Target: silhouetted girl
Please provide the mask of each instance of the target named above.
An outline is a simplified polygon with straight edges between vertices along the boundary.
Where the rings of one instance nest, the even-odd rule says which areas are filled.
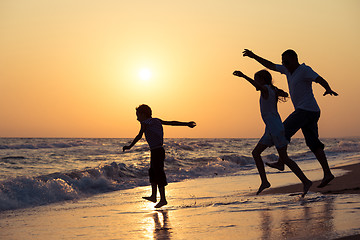
[[[303,192],[302,196],[305,196],[312,184],[312,183],[304,174],[297,164],[288,157],[287,150],[288,141],[285,137],[284,127],[277,109],[277,104],[278,100],[285,100],[288,96],[288,94],[282,90],[275,87],[272,83],[272,78],[270,73],[266,70],[262,70],[254,74],[254,80],[245,75],[239,71],[234,71],[234,75],[245,79],[251,83],[256,89],[256,90],[261,92],[260,101],[260,109],[262,118],[266,126],[265,132],[252,152],[252,154],[261,178],[261,184],[256,194],[258,194],[271,186],[267,179],[261,154],[265,149],[273,145],[275,145],[279,154],[280,160],[284,163],[293,171],[303,184]]]

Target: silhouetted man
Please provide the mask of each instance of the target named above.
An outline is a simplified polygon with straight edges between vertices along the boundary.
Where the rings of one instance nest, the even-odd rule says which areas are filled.
[[[291,99],[295,109],[295,111],[289,115],[287,119],[283,122],[285,130],[285,135],[289,142],[291,138],[300,128],[302,131],[307,145],[314,154],[321,165],[324,173],[322,181],[318,187],[321,188],[325,186],[334,179],[334,175],[331,173],[324,150],[324,145],[319,139],[317,123],[320,117],[320,109],[315,99],[312,89],[312,82],[315,82],[321,85],[325,90],[324,96],[328,94],[336,96],[339,95],[331,89],[327,81],[320,76],[308,66],[304,64],[299,64],[298,58],[296,52],[292,50],[285,51],[282,55],[282,65],[275,64],[258,56],[248,49],[244,49],[243,55],[254,59],[268,69],[279,72],[286,75]],[[267,163],[268,166],[281,170],[284,170],[284,164],[280,158],[277,162],[271,163]]]

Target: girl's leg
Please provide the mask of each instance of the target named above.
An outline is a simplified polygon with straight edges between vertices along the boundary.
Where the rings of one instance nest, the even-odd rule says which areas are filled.
[[[159,208],[167,204],[165,193],[165,186],[160,186],[160,185],[158,186],[160,195],[160,199],[159,203],[155,206],[155,208]]]
[[[157,184],[153,183],[151,184],[152,190],[152,195],[149,197],[144,197],[142,198],[152,202],[156,203],[157,193]]]
[[[304,115],[302,110],[296,110],[290,114],[283,123],[285,132],[285,136],[288,141],[290,142],[292,136],[295,135],[298,130],[300,130],[307,121],[307,117],[305,116]],[[266,163],[268,166],[279,170],[282,171],[284,170],[284,162],[283,162],[280,157],[277,162]]]
[[[267,179],[265,171],[264,164],[261,157],[261,153],[268,147],[266,145],[259,143],[258,143],[252,152],[253,157],[255,161],[257,167],[261,180],[261,184],[256,194],[258,195],[260,193],[265,189],[270,187],[271,186]]]
[[[306,177],[302,171],[295,162],[288,157],[287,150],[287,146],[284,147],[280,149],[277,149],[279,154],[279,156],[282,162],[288,166],[301,181],[303,184],[303,192],[302,196],[304,197],[310,188],[312,184],[312,182]]]

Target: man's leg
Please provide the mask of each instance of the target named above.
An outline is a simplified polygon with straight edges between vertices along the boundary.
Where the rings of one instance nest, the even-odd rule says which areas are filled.
[[[309,112],[308,114],[310,119],[312,120],[302,128],[302,131],[304,135],[305,139],[307,145],[314,154],[319,162],[323,170],[324,175],[323,179],[321,183],[318,187],[321,188],[327,185],[330,181],[334,179],[334,177],[329,167],[325,152],[324,151],[324,145],[319,139],[318,128],[318,124],[317,124],[320,117],[320,112]]]
[[[277,149],[277,150],[281,159],[294,173],[301,181],[303,184],[303,192],[302,197],[304,197],[310,188],[312,184],[312,183],[305,175],[296,163],[288,157],[287,150],[287,146]]]
[[[321,165],[323,170],[324,176],[322,182],[316,187],[320,188],[324,187],[331,181],[335,178],[330,169],[328,163],[324,150],[321,148],[317,149],[319,150],[314,151],[314,153],[317,159]]]

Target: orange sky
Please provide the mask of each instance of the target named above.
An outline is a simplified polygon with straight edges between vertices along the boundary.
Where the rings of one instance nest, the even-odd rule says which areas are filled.
[[[263,67],[251,59],[242,57],[242,49],[247,48],[276,63],[280,62],[282,52],[289,48],[296,50],[300,61],[309,65],[330,83],[334,91],[340,93],[338,97],[322,96],[323,88],[315,83],[314,91],[322,112],[319,124],[321,137],[360,136],[359,90],[360,85],[357,69],[360,62],[360,2],[356,0],[334,1],[330,0],[316,1],[269,1],[265,0],[245,1],[234,0],[218,1],[173,1],[107,0],[103,1],[75,0],[17,0],[1,0],[0,5],[0,137],[134,137],[140,128],[135,115],[135,107],[145,102],[152,107],[154,115],[165,120],[196,121],[198,126],[193,129],[182,127],[165,127],[165,137],[260,137],[264,130],[258,103],[259,94],[245,81],[231,75],[236,68],[251,76]],[[279,105],[279,112],[284,120],[293,108],[290,101]],[[271,72],[278,87],[288,90],[284,76]],[[139,73],[144,67],[152,73],[147,82],[139,77]]]

